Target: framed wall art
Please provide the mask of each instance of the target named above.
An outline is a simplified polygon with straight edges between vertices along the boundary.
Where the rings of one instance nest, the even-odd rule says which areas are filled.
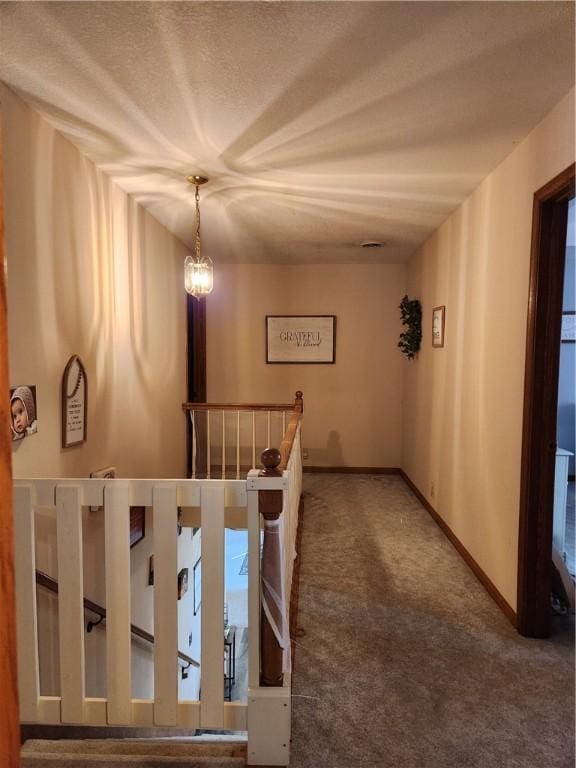
[[[82,444],[87,440],[87,391],[88,387],[86,373],[83,363],[77,355],[73,355],[66,365],[62,379],[61,391],[62,405],[62,447],[66,448]]]
[[[441,306],[433,308],[432,323],[432,346],[440,348],[444,347],[445,325],[445,306]]]
[[[178,574],[178,600],[182,599],[188,590],[188,568],[183,568]]]
[[[561,341],[564,343],[576,343],[576,312],[572,311],[562,312]]]
[[[10,390],[10,421],[12,437],[12,441],[18,441],[29,435],[36,434],[38,422],[37,412],[36,387],[32,385],[20,385]]]
[[[302,316],[290,315],[288,316],[266,316],[266,363],[275,364],[335,364],[335,347],[336,317],[332,315],[318,315]]]

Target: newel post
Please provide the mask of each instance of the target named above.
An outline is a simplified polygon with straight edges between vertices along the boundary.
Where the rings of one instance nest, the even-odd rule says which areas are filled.
[[[299,409],[300,413],[303,413],[303,392],[299,390],[295,392],[295,409]]]
[[[283,649],[273,628],[282,635],[284,628],[284,620],[281,607],[277,601],[282,592],[281,555],[279,529],[279,519],[282,512],[283,496],[282,490],[259,490],[259,511],[265,519],[261,571],[261,592],[262,596],[261,619],[261,677],[260,682],[262,686],[278,687],[283,685]],[[281,457],[280,451],[274,448],[268,448],[260,454],[264,469],[258,474],[262,477],[282,477],[282,472],[279,468]]]

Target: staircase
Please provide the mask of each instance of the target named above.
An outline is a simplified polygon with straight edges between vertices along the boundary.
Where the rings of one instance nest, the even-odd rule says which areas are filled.
[[[194,739],[165,738],[167,739],[133,739],[33,740],[26,741],[21,750],[22,768],[125,768],[132,765],[141,768],[163,768],[169,766],[185,766],[189,768],[240,768],[246,765],[246,742],[222,740],[216,741],[205,741]]]

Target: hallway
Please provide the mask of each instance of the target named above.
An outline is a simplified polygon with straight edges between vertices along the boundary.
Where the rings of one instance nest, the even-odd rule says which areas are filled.
[[[317,475],[305,475],[298,624],[305,634],[297,638],[293,684],[293,719],[292,768],[541,768],[568,768],[574,765],[574,670],[573,635],[565,619],[554,619],[554,637],[548,641],[527,640],[518,635],[399,476]]]

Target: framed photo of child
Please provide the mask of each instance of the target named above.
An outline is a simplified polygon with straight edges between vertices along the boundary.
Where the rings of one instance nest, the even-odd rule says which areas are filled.
[[[32,385],[20,385],[10,390],[10,416],[12,436],[12,441],[18,441],[29,435],[36,434],[38,426],[36,392],[36,387]]]

